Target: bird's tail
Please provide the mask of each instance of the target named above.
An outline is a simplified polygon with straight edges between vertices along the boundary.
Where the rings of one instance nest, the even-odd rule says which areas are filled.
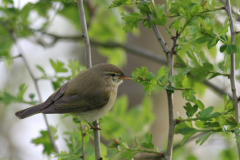
[[[29,117],[38,113],[41,113],[41,109],[40,108],[41,104],[38,104],[38,105],[27,108],[23,110],[21,110],[15,113],[15,114],[19,119],[23,119]]]

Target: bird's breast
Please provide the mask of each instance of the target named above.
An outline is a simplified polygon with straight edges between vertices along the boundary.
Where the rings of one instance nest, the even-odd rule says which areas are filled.
[[[116,99],[117,93],[117,91],[118,87],[112,87],[114,88],[110,87],[112,88],[109,87],[110,91],[110,95],[109,100],[107,104],[97,109],[92,110],[84,113],[80,113],[81,118],[86,121],[88,122],[92,122],[98,119],[103,117],[106,113],[110,111],[110,110],[114,104]]]

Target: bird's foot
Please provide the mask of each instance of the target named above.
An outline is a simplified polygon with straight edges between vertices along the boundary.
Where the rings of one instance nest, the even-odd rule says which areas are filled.
[[[90,129],[96,130],[100,130],[102,129],[97,126],[100,125],[100,123],[97,124],[93,126],[89,123],[88,124],[90,125]]]

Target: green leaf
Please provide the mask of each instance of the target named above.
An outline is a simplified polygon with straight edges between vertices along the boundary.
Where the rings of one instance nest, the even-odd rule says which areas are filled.
[[[161,19],[163,17],[164,13],[165,4],[160,5],[160,4],[156,5],[155,6],[156,16]]]
[[[236,134],[239,134],[240,133],[240,129],[238,129],[234,130],[235,135]]]
[[[210,132],[201,137],[196,141],[196,143],[197,145],[200,141],[200,145],[201,145],[211,136],[213,132]]]
[[[167,18],[165,17],[160,18],[162,19],[158,18],[153,18],[153,21],[150,22],[157,25],[164,26],[166,24],[167,20]]]
[[[232,101],[231,101],[227,95],[223,95],[224,101],[224,110],[227,111],[231,110],[235,107],[232,105],[234,105]]]
[[[227,47],[227,52],[229,55],[233,53],[237,53],[237,49],[236,45],[232,44],[228,44]]]
[[[195,40],[195,42],[200,44],[203,43],[211,41],[213,41],[214,38],[207,36],[202,36],[204,37],[199,37],[199,38]]]
[[[195,121],[195,123],[196,127],[201,128],[205,128],[205,124],[204,123],[206,122],[202,121]]]
[[[121,159],[129,158],[133,158],[135,156],[134,151],[130,150],[128,150],[121,153]]]
[[[197,130],[193,128],[187,127],[189,128],[185,128],[181,129],[179,133],[183,135],[186,135],[194,133],[194,134],[197,133]]]
[[[197,106],[198,104],[198,108],[202,110],[204,110],[205,107],[203,103],[199,100],[195,101],[197,102],[194,102]]]
[[[19,91],[16,97],[17,101],[21,102],[25,99],[23,97],[27,89],[27,85],[25,84],[21,84],[19,87]]]
[[[146,148],[149,149],[154,150],[154,144],[152,142],[152,134],[147,133],[144,135],[144,139],[145,140],[141,141],[141,145]]]
[[[164,65],[163,67],[161,67],[157,73],[157,78],[159,78],[168,74],[169,68],[166,68],[166,70]]]
[[[50,62],[52,66],[56,73],[61,72],[67,72],[68,70],[64,67],[64,63],[60,61],[57,60],[56,62],[51,59],[50,58]]]
[[[180,123],[176,125],[175,130],[174,129],[175,134],[179,134],[181,130],[185,128],[189,128],[189,126],[185,123],[187,122],[180,122]]]
[[[186,113],[188,117],[192,117],[196,112],[198,108],[198,105],[196,105],[192,106],[191,103],[187,102],[185,106],[184,107],[184,108],[187,112]]]
[[[227,72],[227,68],[225,62],[223,61],[218,63],[218,68],[224,72],[225,74]]]
[[[39,65],[36,65],[37,69],[39,69],[45,76],[46,74],[46,73],[44,69]]]
[[[212,112],[214,109],[215,108],[211,106],[209,107],[208,107],[202,111],[199,118],[203,118],[209,116]]]
[[[69,60],[68,62],[68,66],[71,70],[72,75],[70,76],[73,78],[82,71],[86,69],[86,67],[79,64],[81,63],[77,60]]]
[[[182,20],[181,22],[181,18],[179,18],[175,20],[169,25],[170,30],[172,28],[173,28],[177,31],[179,31],[183,25]]]
[[[0,101],[6,105],[10,105],[9,104],[17,101],[15,96],[14,96],[10,94],[6,91],[3,91],[3,93],[0,92]]]
[[[55,153],[54,147],[53,146],[49,137],[48,131],[46,130],[41,130],[40,132],[41,136],[37,138],[31,140],[33,141],[30,141],[36,145],[41,145],[39,144],[43,145],[44,149],[43,150],[43,154],[51,155],[49,154],[54,153]],[[55,140],[58,139],[58,136],[56,135],[57,129],[52,126],[50,126],[51,131],[53,135],[53,137]]]
[[[131,31],[130,32],[135,28],[138,28],[138,25],[139,21],[143,20],[142,16],[141,15],[141,14],[134,12],[132,13],[128,14],[130,15],[122,14],[122,19],[124,20],[126,24],[123,28],[124,31],[125,29],[125,32]]]
[[[203,10],[201,5],[199,4],[195,4],[192,9],[192,13],[194,14],[202,12],[202,10]]]
[[[154,74],[148,71],[146,67],[141,67],[141,69],[137,68],[135,69],[137,70],[132,73],[132,78],[134,79],[134,83],[142,83],[142,84],[144,87],[144,91],[146,91],[148,95],[151,95],[151,91],[155,89],[155,85],[157,84],[157,80],[154,75]]]
[[[215,112],[212,114],[211,114],[214,109],[215,108],[211,106],[207,108],[202,111],[199,117],[200,120],[207,120],[207,119],[216,117],[220,115],[220,113],[219,112]]]
[[[232,44],[223,44],[220,48],[220,52],[224,52],[226,49],[227,54],[229,54],[229,55],[233,53],[237,53],[237,49],[236,45]]]
[[[224,53],[223,52],[227,49],[227,44],[224,44],[220,46],[220,52]]]
[[[122,6],[123,5],[127,5],[131,4],[131,0],[117,0],[113,1],[111,5],[110,4],[109,9]]]
[[[144,19],[143,22],[142,22],[145,27],[150,28],[152,27],[150,21],[149,21],[146,19]]]

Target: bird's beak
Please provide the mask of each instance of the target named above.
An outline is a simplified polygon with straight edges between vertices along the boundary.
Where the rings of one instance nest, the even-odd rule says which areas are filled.
[[[119,77],[121,78],[119,79],[127,79],[132,80],[132,78],[124,75]]]

